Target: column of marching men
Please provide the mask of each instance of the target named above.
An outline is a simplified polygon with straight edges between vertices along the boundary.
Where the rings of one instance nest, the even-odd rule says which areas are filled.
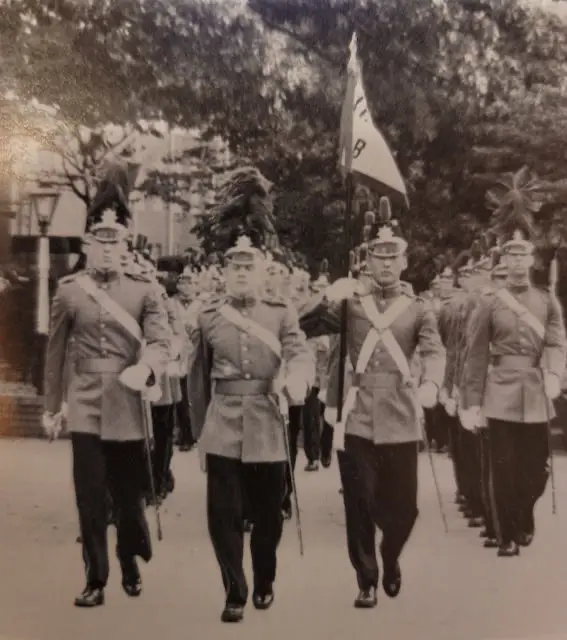
[[[219,220],[229,228],[222,265],[209,262],[174,269],[165,261],[155,261],[128,243],[131,218],[126,171],[113,166],[101,184],[88,214],[81,269],[61,280],[52,307],[52,323],[47,357],[44,429],[54,439],[65,422],[71,435],[74,485],[87,584],[74,603],[80,607],[102,606],[109,574],[107,526],[115,524],[123,590],[132,598],[142,594],[142,579],[137,559],[150,560],[153,552],[145,508],[158,509],[175,485],[171,467],[175,436],[180,452],[197,448],[207,479],[207,524],[225,595],[221,619],[226,622],[242,621],[250,590],[254,607],[265,611],[274,604],[278,548],[285,520],[298,517],[294,478],[301,430],[308,473],[329,467],[336,450],[346,519],[346,548],[358,585],[355,608],[376,607],[379,581],[387,597],[397,597],[402,587],[402,555],[418,517],[418,456],[421,445],[452,458],[457,506],[471,528],[480,528],[484,547],[497,549],[498,557],[513,557],[532,542],[535,533],[534,510],[550,475],[549,425],[565,368],[566,344],[561,310],[553,294],[530,283],[534,245],[518,230],[501,238],[498,249],[475,260],[465,252],[433,280],[430,291],[419,297],[401,277],[407,266],[407,245],[391,215],[389,199],[381,198],[379,212],[366,214],[362,243],[353,252],[349,276],[330,283],[325,263],[315,279],[266,238],[266,224],[258,224],[257,210],[271,212],[271,189],[261,174],[249,168],[238,170],[224,190]],[[253,572],[250,589],[243,567],[244,541],[249,533]],[[342,420],[337,421],[339,375],[344,375]],[[341,333],[346,337],[346,357],[341,361]],[[375,536],[381,530],[378,561]]]

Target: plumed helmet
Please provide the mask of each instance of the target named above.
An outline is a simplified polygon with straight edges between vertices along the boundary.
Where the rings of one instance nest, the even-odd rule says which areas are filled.
[[[102,240],[113,241],[119,236],[125,239],[132,219],[132,215],[128,202],[129,197],[139,170],[139,165],[130,164],[126,165],[115,163],[109,165],[97,188],[95,195],[87,212],[85,232],[95,236]]]

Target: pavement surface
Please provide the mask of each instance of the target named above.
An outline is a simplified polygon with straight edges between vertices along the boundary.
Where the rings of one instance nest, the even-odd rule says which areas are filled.
[[[0,540],[0,640],[98,640],[102,639],[175,640],[189,638],[253,640],[269,636],[270,640],[368,638],[439,640],[567,640],[567,457],[555,457],[558,514],[552,517],[550,488],[538,505],[536,541],[520,558],[497,559],[494,551],[482,549],[477,530],[468,529],[452,503],[454,490],[450,460],[444,456],[434,456],[447,514],[450,533],[445,534],[427,456],[420,457],[420,517],[402,560],[404,583],[399,599],[390,600],[380,591],[377,609],[358,611],[351,605],[358,589],[346,550],[343,510],[336,462],[330,469],[306,474],[301,454],[298,463],[298,482],[304,531],[305,557],[300,557],[294,521],[287,523],[280,549],[276,601],[268,612],[257,612],[249,605],[241,625],[222,625],[219,620],[223,602],[221,581],[207,533],[205,515],[205,482],[196,453],[176,453],[173,463],[177,486],[162,510],[164,541],[155,543],[155,558],[149,565],[143,565],[144,591],[140,599],[128,599],[120,587],[120,572],[113,557],[105,607],[78,611],[71,604],[84,585],[80,547],[75,541],[78,529],[72,488],[69,441],[0,440]],[[112,549],[115,532],[110,528]],[[156,527],[150,510],[151,527]]]

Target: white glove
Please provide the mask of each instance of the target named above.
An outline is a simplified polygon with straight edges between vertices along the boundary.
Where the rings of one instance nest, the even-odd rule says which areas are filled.
[[[439,403],[445,406],[447,401],[449,400],[449,396],[448,392],[446,388],[442,388],[439,392]]]
[[[332,407],[326,407],[324,413],[324,418],[327,423],[333,427],[336,425],[337,421],[337,409]]]
[[[461,425],[468,431],[473,431],[477,428],[482,427],[484,422],[480,406],[475,406],[463,411],[459,414]]]
[[[50,442],[51,442],[57,439],[61,431],[62,426],[61,413],[55,414],[55,415],[49,412],[44,412],[42,416],[42,426]]]
[[[559,377],[552,373],[546,372],[544,375],[544,386],[545,394],[549,400],[554,400],[560,396],[561,392],[561,382]]]
[[[149,366],[143,363],[139,363],[123,370],[119,377],[119,381],[125,386],[135,391],[139,391],[140,392],[146,389],[149,378],[152,372]]]
[[[61,406],[60,414],[62,419],[67,419],[68,415],[68,404],[65,402],[63,402]]]
[[[431,382],[424,382],[417,390],[418,399],[421,407],[426,408],[432,408],[436,405],[437,401],[438,394],[438,390],[435,384]]]
[[[452,417],[456,416],[457,414],[457,405],[456,401],[452,398],[448,398],[444,404],[445,410],[447,414],[448,415]]]
[[[153,403],[157,402],[161,399],[162,393],[160,388],[157,384],[150,387],[146,387],[142,393],[144,400]]]
[[[292,406],[298,406],[304,404],[307,396],[308,386],[304,380],[296,376],[287,377],[285,381],[284,387],[289,398],[289,404]]]
[[[169,376],[173,378],[178,378],[182,377],[181,370],[181,363],[179,359],[175,360],[170,362],[169,363],[166,368],[166,371]]]
[[[170,347],[170,352],[172,360],[178,358],[181,353],[183,346],[183,342],[179,337],[175,337],[171,340]]]
[[[353,297],[355,293],[359,288],[359,283],[353,278],[340,278],[328,287],[326,289],[324,293],[325,296],[329,302],[339,302]]]

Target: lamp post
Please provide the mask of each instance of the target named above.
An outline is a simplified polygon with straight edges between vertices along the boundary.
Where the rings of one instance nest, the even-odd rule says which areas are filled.
[[[38,337],[36,350],[36,369],[34,373],[34,382],[40,394],[43,392],[43,374],[45,351],[45,344],[49,331],[49,284],[50,262],[50,246],[48,232],[61,195],[57,190],[39,190],[28,194],[32,210],[36,217],[39,231],[37,258],[37,272],[38,278],[36,304],[36,333]]]
[[[35,191],[28,194],[31,209],[37,220],[39,232],[37,256],[37,278],[38,276],[36,303],[36,344],[34,349],[35,357],[35,365],[33,373],[33,381],[39,393],[43,394],[44,384],[43,375],[46,343],[49,330],[49,285],[50,263],[50,244],[48,232],[61,195],[57,190],[44,189]]]

